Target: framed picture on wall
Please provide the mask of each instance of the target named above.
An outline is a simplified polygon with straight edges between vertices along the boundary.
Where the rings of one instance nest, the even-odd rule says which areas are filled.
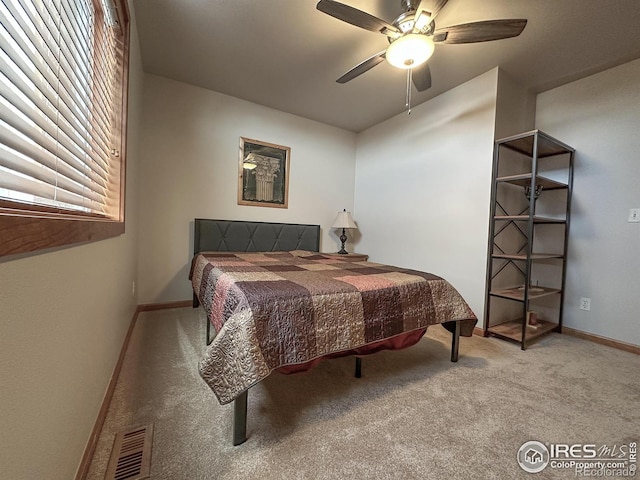
[[[290,159],[290,148],[283,146],[246,138],[240,136],[239,153],[238,204],[245,205],[282,208],[288,208],[288,190]]]

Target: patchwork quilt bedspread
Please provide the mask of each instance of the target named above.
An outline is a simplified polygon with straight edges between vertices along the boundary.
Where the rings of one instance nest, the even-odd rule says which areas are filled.
[[[268,376],[272,371],[281,367],[309,362],[316,358],[350,350],[440,323],[461,320],[461,335],[471,336],[477,318],[462,297],[446,280],[428,273],[369,262],[355,262],[308,251],[253,253],[202,252],[194,257],[190,275],[194,291],[217,333],[200,364],[200,373],[222,404],[230,403],[241,393]]]

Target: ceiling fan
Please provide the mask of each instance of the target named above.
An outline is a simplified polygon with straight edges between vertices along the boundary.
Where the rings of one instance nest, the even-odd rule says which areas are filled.
[[[411,80],[419,92],[431,87],[431,73],[427,61],[433,53],[436,44],[458,44],[482,42],[503,39],[518,36],[527,24],[527,19],[507,19],[473,22],[436,29],[435,19],[449,0],[401,0],[401,5],[407,10],[390,23],[348,5],[332,0],[320,0],[317,5],[317,9],[338,19],[369,31],[378,32],[388,37],[389,45],[386,49],[375,54],[354,67],[339,78],[337,83],[345,83],[359,76],[385,60],[395,67],[408,70],[407,85],[407,106],[409,106]]]

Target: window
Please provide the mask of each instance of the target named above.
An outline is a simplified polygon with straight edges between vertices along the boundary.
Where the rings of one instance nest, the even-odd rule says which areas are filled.
[[[129,18],[125,0],[0,0],[0,255],[8,255],[115,236],[124,232],[124,191]]]

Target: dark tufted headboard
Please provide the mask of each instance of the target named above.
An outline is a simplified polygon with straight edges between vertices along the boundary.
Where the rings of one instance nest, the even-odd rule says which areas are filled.
[[[259,222],[202,219],[196,218],[195,222],[194,235],[194,255],[202,251],[223,251],[246,252],[282,251],[299,250],[319,251],[320,231],[320,225],[291,224]]]

